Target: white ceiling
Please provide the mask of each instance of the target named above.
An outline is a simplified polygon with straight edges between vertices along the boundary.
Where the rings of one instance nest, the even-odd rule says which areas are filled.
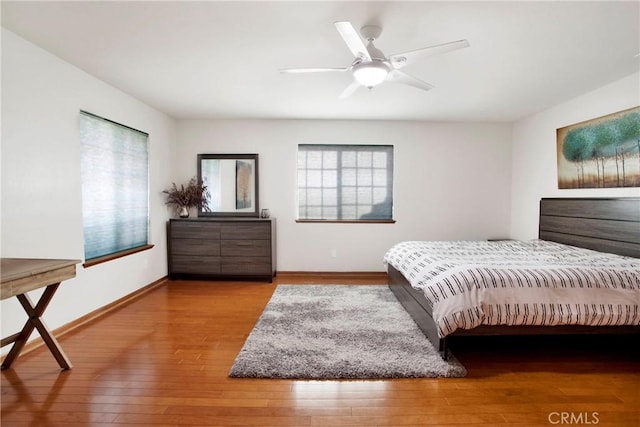
[[[193,2],[189,1],[145,2],[40,2],[2,1],[2,26],[14,32],[115,87],[176,118],[303,118],[475,121],[515,121],[640,70],[640,2],[601,1],[577,2],[483,2],[350,2],[343,1],[299,2]],[[436,86],[428,92],[389,82],[370,91],[361,87],[351,98],[340,100],[338,96],[351,80],[349,73],[281,75],[277,69],[289,67],[348,67],[354,58],[333,26],[334,21],[350,20],[355,28],[374,23],[384,28],[375,45],[387,55],[466,38],[472,46],[408,66],[402,70]]]

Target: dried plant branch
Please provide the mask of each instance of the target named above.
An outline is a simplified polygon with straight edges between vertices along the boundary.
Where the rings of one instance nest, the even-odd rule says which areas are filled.
[[[173,205],[177,208],[184,206],[188,208],[195,207],[202,208],[204,211],[209,212],[210,193],[205,185],[197,181],[195,177],[191,178],[186,187],[181,184],[179,188],[175,183],[171,184],[170,188],[163,191],[164,194],[167,194],[166,201],[166,205]]]

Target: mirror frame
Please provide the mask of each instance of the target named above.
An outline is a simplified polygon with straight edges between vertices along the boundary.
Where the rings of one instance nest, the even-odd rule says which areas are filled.
[[[197,159],[197,175],[198,183],[202,184],[202,160],[217,160],[254,160],[254,177],[255,199],[254,210],[241,212],[231,211],[207,212],[200,207],[198,210],[198,217],[259,217],[259,175],[258,154],[198,154]],[[234,187],[235,189],[235,183],[233,183]]]

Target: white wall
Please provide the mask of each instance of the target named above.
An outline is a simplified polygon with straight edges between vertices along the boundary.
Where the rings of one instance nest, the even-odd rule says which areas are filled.
[[[543,197],[623,197],[640,196],[640,188],[574,189],[558,189],[557,182],[556,129],[566,126],[640,105],[640,74],[636,73],[598,89],[548,109],[514,124],[512,158],[511,236],[517,239],[529,239],[537,237],[538,228],[539,200]]]
[[[279,271],[383,271],[382,257],[387,249],[396,242],[409,239],[447,240],[452,239],[479,239],[508,236],[511,183],[511,125],[501,124],[422,123],[411,122],[294,120],[183,120],[178,122],[178,148],[174,162],[174,179],[178,185],[196,174],[196,155],[204,153],[259,153],[260,207],[269,208],[272,216],[277,218],[277,259]],[[297,147],[298,143],[393,144],[395,160],[394,187],[394,224],[338,224],[296,223],[296,169]]]
[[[2,160],[1,257],[67,258],[83,259],[83,248],[78,113],[83,109],[149,133],[150,161],[150,243],[156,245],[153,249],[85,269],[77,265],[77,277],[66,282],[60,287],[44,316],[49,327],[55,329],[167,275],[165,225],[169,214],[160,193],[170,182],[172,144],[175,140],[175,124],[172,119],[61,60],[8,31],[2,29]],[[21,329],[26,316],[14,297],[2,302],[2,337],[7,336]],[[31,296],[38,299],[41,291],[34,291]]]

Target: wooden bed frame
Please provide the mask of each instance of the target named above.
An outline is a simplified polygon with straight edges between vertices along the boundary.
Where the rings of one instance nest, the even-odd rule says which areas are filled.
[[[640,198],[542,198],[540,204],[539,238],[545,240],[611,253],[640,258]],[[481,326],[471,329],[459,329],[445,338],[440,338],[429,306],[421,291],[412,288],[405,277],[389,264],[388,269],[389,287],[426,336],[446,360],[448,353],[447,337],[493,335],[524,335],[575,334],[608,334],[629,333],[640,334],[640,326],[587,326],[571,325],[549,326]]]

